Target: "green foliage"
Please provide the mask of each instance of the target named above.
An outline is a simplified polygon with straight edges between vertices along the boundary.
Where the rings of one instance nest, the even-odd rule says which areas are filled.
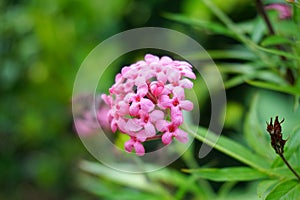
[[[216,168],[202,168],[194,170],[183,170],[186,172],[192,173],[202,178],[214,181],[248,181],[266,178],[266,175],[258,171],[251,168],[243,167],[231,167],[229,168],[224,168],[220,169]]]
[[[269,90],[275,92],[268,92],[261,90],[253,95],[247,95],[250,99],[251,104],[249,112],[246,115],[244,126],[244,139],[251,150],[251,156],[246,155],[247,150],[221,136],[214,148],[250,166],[251,168],[242,167],[220,168],[222,169],[212,168],[187,169],[186,171],[190,173],[196,174],[200,177],[216,181],[244,181],[263,178],[268,180],[264,180],[258,187],[258,195],[267,199],[294,199],[299,197],[299,183],[291,178],[295,178],[291,172],[285,166],[279,156],[275,155],[265,130],[266,126],[265,122],[271,117],[278,116],[283,116],[288,124],[284,126],[284,132],[285,138],[288,138],[286,149],[284,154],[296,169],[299,169],[299,148],[295,147],[299,144],[299,133],[298,129],[300,116],[299,105],[299,100],[300,90],[298,82],[300,77],[299,70],[299,20],[298,11],[295,6],[293,20],[279,21],[277,15],[270,13],[271,23],[274,25],[277,35],[268,36],[268,32],[260,16],[247,22],[235,23],[218,7],[211,1],[203,0],[203,2],[219,19],[224,25],[218,22],[206,21],[195,19],[190,19],[186,16],[175,14],[169,14],[165,17],[195,27],[199,27],[210,32],[232,38],[247,47],[236,52],[237,60],[233,62],[229,59],[235,59],[234,53],[231,57],[229,52],[235,52],[236,44],[229,49],[221,50],[213,50],[210,52],[218,52],[217,56],[212,53],[212,57],[217,61],[221,59],[223,61],[217,63],[222,74],[236,75],[225,81],[226,88],[231,88],[246,83],[252,86]],[[195,138],[208,144],[212,144],[210,139],[205,141],[204,129],[200,128],[197,134],[194,134]],[[291,73],[296,82],[284,73]],[[253,57],[245,57],[242,55],[249,55],[249,51],[253,53]],[[270,162],[269,166],[260,166],[261,161],[266,164]],[[202,59],[195,53],[194,58]],[[281,93],[285,93],[292,96],[281,95]],[[282,50],[288,48],[288,52]],[[216,137],[212,133],[210,137]],[[273,181],[274,177],[277,181]]]
[[[178,4],[173,1],[143,1],[125,0],[103,1],[33,0],[23,1],[12,1],[0,2],[0,64],[0,111],[0,159],[1,199],[33,199],[37,198],[54,199],[90,199],[96,197],[107,199],[144,199],[148,200],[163,199],[297,199],[300,195],[300,185],[293,174],[271,147],[269,135],[266,131],[266,121],[277,116],[286,120],[283,124],[283,138],[287,140],[284,152],[285,157],[298,173],[300,173],[300,110],[299,106],[300,88],[300,16],[299,3],[290,4],[293,10],[293,18],[286,20],[279,19],[278,12],[271,10],[267,12],[276,34],[271,35],[262,17],[256,13],[254,1],[191,0],[183,1]],[[183,128],[197,140],[212,146],[221,153],[206,159],[198,159],[199,142],[195,142],[189,150],[173,165],[157,171],[144,174],[127,174],[84,159],[91,159],[73,130],[70,103],[73,84],[76,72],[84,58],[97,43],[123,30],[142,26],[162,26],[180,30],[200,40],[216,64],[223,77],[229,103],[227,109],[225,128],[220,138],[205,127],[205,122],[209,117],[209,95],[204,82],[199,77],[194,83],[194,88],[204,88],[195,91],[201,112],[201,124],[195,133],[191,127]],[[102,78],[98,91],[104,91],[111,85],[115,74],[126,61],[121,59],[113,63]],[[208,57],[200,52],[192,52],[188,59],[205,61]],[[265,0],[265,4],[286,2],[278,0]],[[118,146],[122,147],[124,138],[120,137],[116,140]],[[119,47],[114,47],[106,52],[114,52]],[[203,70],[210,70],[203,61]]]
[[[74,165],[78,159],[89,157],[72,127],[71,98],[72,88],[76,72],[84,58],[91,49],[101,41],[113,33],[120,31],[120,21],[124,12],[123,8],[127,1],[119,0],[108,2],[101,1],[35,0],[28,1],[0,1],[0,8],[0,91],[1,95],[0,102],[0,180],[0,199],[32,199],[37,198],[48,199],[85,198],[86,194],[79,190],[73,180],[77,173]]]
[[[204,32],[211,37],[220,36],[224,39],[230,38],[231,43],[225,43],[224,48],[214,48],[207,51],[216,63],[225,80],[225,88],[233,90],[238,86],[246,88],[241,98],[243,103],[248,103],[244,107],[230,106],[227,114],[236,116],[226,116],[226,124],[231,123],[228,127],[242,133],[238,137],[218,136],[200,125],[195,133],[191,127],[183,127],[187,132],[198,140],[210,146],[228,156],[240,162],[240,166],[221,167],[199,166],[191,156],[182,156],[188,167],[183,169],[184,175],[177,172],[166,179],[168,187],[176,187],[177,191],[181,191],[184,184],[183,180],[190,180],[188,188],[184,189],[184,193],[172,195],[169,188],[166,193],[162,192],[160,195],[167,199],[172,196],[181,199],[188,193],[192,199],[212,198],[217,199],[234,199],[236,194],[233,188],[240,181],[251,183],[256,186],[257,194],[256,198],[252,196],[248,199],[297,199],[300,193],[299,182],[293,174],[271,147],[269,135],[266,131],[266,122],[272,117],[278,116],[285,119],[283,125],[283,138],[287,140],[284,152],[285,157],[298,173],[300,173],[299,128],[300,111],[299,105],[300,87],[300,73],[299,62],[300,58],[299,43],[299,12],[297,5],[293,5],[294,13],[292,20],[279,20],[277,12],[270,11],[267,13],[274,27],[276,35],[269,35],[269,31],[260,15],[240,22],[234,22],[226,13],[231,11],[225,6],[220,6],[218,1],[203,0],[195,2],[187,1],[185,5],[185,14],[164,13],[163,16],[171,20],[189,27],[193,27]],[[209,184],[202,179],[224,183],[218,193],[212,192],[196,193],[192,187],[198,188],[199,181],[202,187]],[[199,52],[193,52],[189,58],[204,61],[208,58]],[[148,192],[147,186],[142,184],[138,186],[129,183],[124,184],[129,187]],[[152,173],[140,176],[148,176],[150,183],[159,187],[160,179],[154,179]],[[99,165],[94,165],[99,176],[106,177],[109,172],[105,173],[100,170],[103,166]],[[207,91],[197,93],[199,97],[199,102],[203,103],[203,98],[208,98]],[[86,163],[81,167],[84,171],[93,172],[88,166],[92,163]],[[200,89],[203,85],[202,81],[196,80],[195,85]],[[236,119],[243,117],[239,116],[245,109],[244,120]],[[247,193],[237,197],[244,199],[248,198]],[[116,182],[121,181],[110,177],[110,181]],[[164,172],[170,173],[170,168],[164,168]],[[203,8],[204,12],[200,13],[197,9]],[[209,69],[209,66],[201,66],[205,69]],[[213,13],[219,20],[214,20]],[[162,190],[156,188],[157,194]],[[242,125],[233,122],[238,120]],[[165,177],[161,173],[158,177]],[[276,1],[268,1],[269,4]],[[142,198],[152,198],[147,196]]]
[[[298,181],[292,180],[285,180],[280,182],[279,182],[266,197],[266,200],[279,199],[281,200],[286,199],[296,199],[299,197],[300,193],[300,186]]]

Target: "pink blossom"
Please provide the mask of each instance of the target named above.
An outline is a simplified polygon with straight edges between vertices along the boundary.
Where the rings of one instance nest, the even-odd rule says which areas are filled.
[[[292,15],[292,10],[291,6],[290,6],[286,4],[271,4],[267,6],[265,6],[266,11],[267,10],[275,10],[279,12],[279,18],[282,19],[287,19],[291,17]]]
[[[178,127],[176,124],[168,122],[164,120],[159,120],[156,125],[158,130],[165,133],[162,136],[162,142],[167,145],[171,143],[172,142],[172,138],[174,137],[178,140],[183,143],[185,143],[188,141],[188,137],[187,133],[180,129]]]
[[[102,95],[102,99],[110,108],[107,117],[113,132],[119,131],[130,136],[130,140],[125,143],[125,149],[128,153],[135,149],[136,154],[140,156],[145,154],[143,143],[154,138],[160,138],[163,143],[167,144],[171,143],[173,137],[182,142],[187,142],[188,138],[186,133],[179,128],[184,121],[182,113],[182,109],[189,111],[193,109],[193,103],[185,99],[185,89],[189,89],[193,87],[193,83],[187,78],[195,79],[196,77],[192,70],[192,66],[188,63],[184,61],[175,61],[166,56],[160,58],[150,54],[146,54],[144,59],[128,66],[122,68],[121,73],[117,74],[114,85],[109,90],[110,95]]]
[[[132,137],[129,141],[125,142],[125,146],[124,144],[125,149],[127,152],[131,152],[133,148],[134,148],[137,155],[142,156],[145,154],[145,150],[143,146],[140,141],[139,141],[136,139]]]
[[[82,95],[73,99],[74,101],[74,106],[76,111],[74,114],[74,124],[77,131],[77,132],[80,136],[87,137],[95,133],[100,130],[100,128],[103,130],[109,130],[111,125],[110,121],[107,117],[107,115],[110,111],[110,107],[108,105],[110,104],[110,100],[109,96],[105,101],[102,101],[100,96],[96,96],[94,100],[92,95]],[[92,104],[96,104],[95,108]],[[92,101],[95,100],[95,102]]]

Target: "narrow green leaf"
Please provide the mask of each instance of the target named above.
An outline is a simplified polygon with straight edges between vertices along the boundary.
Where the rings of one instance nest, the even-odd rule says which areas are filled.
[[[291,179],[295,178],[295,176],[291,171],[285,164],[284,166],[272,169],[270,169],[270,173],[279,175],[285,178],[286,179]],[[299,172],[300,168],[299,170],[299,167],[293,166],[294,169]]]
[[[277,35],[272,35],[264,39],[261,43],[261,45],[265,47],[268,46],[276,45],[285,44],[291,44],[292,42],[292,41],[285,37]]]
[[[194,129],[189,129],[192,127],[186,127],[186,126],[182,128],[200,141],[203,142],[208,145],[212,146],[216,149],[223,153],[248,165],[262,172],[268,173],[267,172],[266,167],[267,169],[270,165],[264,158],[256,154],[255,154],[243,145],[222,135],[218,136],[212,132],[202,127],[198,127],[197,132],[196,134],[193,130],[196,130]]]
[[[168,19],[176,21],[182,23],[194,26],[197,26],[202,28],[207,29],[215,33],[216,33],[229,36],[232,37],[234,36],[233,32],[221,24],[215,22],[199,20],[200,19],[192,19],[183,15],[167,13],[166,12],[163,16]]]
[[[111,183],[108,181],[99,180],[99,179],[100,178],[82,173],[78,176],[78,183],[80,187],[93,194],[103,198],[103,199],[110,200],[120,200],[118,199],[127,200],[141,200],[139,199],[148,200],[155,200],[162,197],[158,194],[150,193],[144,191],[140,191],[124,187],[125,186],[118,185],[114,185],[114,187],[111,187]]]
[[[241,68],[228,67],[230,68],[226,69],[226,67],[220,69],[221,72],[242,74],[241,75],[237,75],[230,79],[225,81],[225,85],[224,83],[226,89],[239,85],[248,81],[248,82],[252,80],[253,79],[261,80],[269,82],[273,82],[275,84],[286,84],[286,82],[283,78],[276,74],[267,70],[259,70],[255,71],[254,69],[244,68],[241,65]]]
[[[247,74],[248,75],[239,75],[234,77],[230,79],[225,81],[224,85],[226,89],[228,89],[242,84],[246,82],[244,81],[251,79],[252,77]]]
[[[108,179],[119,184],[145,191],[157,193],[158,192],[162,189],[158,186],[160,185],[151,186],[150,182],[148,181],[146,176],[142,174],[132,174],[120,172],[97,163],[85,161],[81,161],[80,164],[80,168],[85,171]]]
[[[80,168],[85,171],[92,174],[102,177],[113,182],[117,184],[117,185],[130,187],[141,191],[158,194],[168,197],[168,193],[160,183],[168,184],[173,187],[176,187],[180,189],[185,186],[188,181],[190,183],[189,187],[184,188],[183,192],[190,192],[204,198],[208,198],[212,194],[207,188],[203,188],[199,186],[195,179],[192,178],[175,170],[172,170],[168,168],[164,168],[160,170],[146,174],[139,174],[125,173],[108,168],[98,163],[87,161],[82,161],[80,164]]]
[[[224,182],[218,191],[218,198],[223,199],[227,196],[231,194],[230,193],[234,187],[239,182],[233,181],[229,181],[231,182]]]
[[[276,49],[266,48],[261,46],[257,46],[257,48],[265,52],[280,56],[283,56],[290,59],[300,60],[300,57],[292,54],[293,53],[289,53]]]
[[[300,89],[289,85],[281,85],[274,83],[258,81],[253,81],[247,80],[249,81],[245,81],[249,84],[258,87],[272,90],[280,92],[283,92],[289,94],[296,95],[300,95]]]
[[[283,200],[298,199],[300,195],[300,185],[298,181],[294,180],[285,180],[283,181],[282,181],[274,187],[272,191],[267,195],[266,200],[272,200],[276,199],[279,200]],[[297,195],[299,196],[294,196]]]
[[[252,29],[251,34],[251,38],[254,43],[258,43],[263,37],[265,33],[266,29],[265,23],[261,17],[257,17],[255,23],[254,22],[255,26]]]
[[[186,191],[191,192],[200,196],[207,197],[211,194],[208,193],[212,191],[205,191],[204,188],[199,188],[199,184],[198,186],[195,178],[186,175],[175,170],[172,170],[168,168],[166,168],[147,174],[152,181],[161,182],[180,188],[185,186],[188,182],[189,184],[188,188],[184,188]]]
[[[227,59],[244,60],[251,61],[255,59],[257,57],[251,52],[243,49],[241,50],[229,49],[227,50],[208,50],[207,53],[197,52],[194,53],[189,55],[186,57],[187,59],[204,60],[211,59],[211,58],[215,60],[220,59]],[[209,56],[209,57],[207,56],[208,54]]]
[[[220,169],[214,168],[207,168],[193,169],[189,169],[183,170],[186,172],[192,173],[202,178],[214,181],[248,181],[260,179],[265,178],[267,178],[267,175],[260,172],[254,169],[246,167],[232,167],[228,168],[224,168]]]
[[[221,9],[216,6],[213,1],[209,0],[202,0],[203,3],[219,18],[219,20],[223,22],[229,30],[230,29],[233,33],[235,38],[240,41],[246,46],[254,52],[260,59],[269,64],[272,64],[272,62],[266,55],[261,52],[260,51],[260,50],[267,51],[269,50],[265,48],[259,46],[255,43],[248,37],[247,36],[240,27],[233,22],[228,16],[228,15],[224,13]],[[270,53],[273,51],[269,51]]]

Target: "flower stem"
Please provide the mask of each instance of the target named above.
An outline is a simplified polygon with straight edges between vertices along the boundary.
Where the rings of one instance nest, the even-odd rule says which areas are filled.
[[[254,155],[251,151],[247,149],[243,146],[230,139],[225,137],[226,136],[219,136],[219,138],[216,134],[209,130],[205,128],[200,126],[195,129],[195,127],[189,126],[185,126],[181,128],[194,137],[198,140],[204,143],[225,154],[232,158],[237,160],[261,172],[266,174],[271,177],[276,177],[280,176],[277,174],[271,173],[266,169],[270,166],[262,160],[260,156]]]
[[[282,159],[287,166],[291,171],[298,179],[300,182],[300,176],[299,175],[292,167],[286,159],[283,154],[284,153],[281,153],[279,154]]]
[[[262,16],[266,24],[270,35],[275,35],[275,32],[273,27],[268,16],[265,11],[263,4],[261,0],[256,0],[256,6],[258,10],[258,11]]]
[[[152,140],[150,141],[154,140],[161,139],[162,135],[154,135],[156,136],[149,137],[148,136],[147,141],[149,141]]]

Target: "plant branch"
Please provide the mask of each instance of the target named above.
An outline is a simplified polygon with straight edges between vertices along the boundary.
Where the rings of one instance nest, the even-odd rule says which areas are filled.
[[[279,154],[282,159],[287,166],[298,179],[300,182],[300,176],[299,175],[292,167],[286,159],[283,154],[284,153],[281,153]]]
[[[268,170],[269,166],[269,164],[259,156],[255,154],[251,151],[246,148],[242,145],[230,139],[223,136],[218,136],[214,133],[207,129],[199,126],[195,130],[195,127],[187,126],[185,126],[181,128],[194,137],[198,140],[227,155],[234,159],[235,159],[271,177],[276,177],[281,178],[283,177],[279,174],[273,173]]]
[[[271,22],[264,8],[264,6],[261,0],[256,0],[256,6],[258,11],[261,15],[266,24],[268,29],[269,35],[274,35],[276,34]],[[292,70],[289,68],[287,68],[286,74],[286,78],[289,83],[293,85],[295,81],[295,79],[293,75]],[[284,49],[282,45],[276,45],[276,48],[279,50],[284,51]],[[285,56],[281,55],[280,58],[283,61],[287,61],[287,58]]]
[[[261,0],[256,0],[256,6],[258,11],[262,16],[266,24],[270,35],[275,35],[275,32],[273,27],[267,14],[265,11],[263,4]]]

